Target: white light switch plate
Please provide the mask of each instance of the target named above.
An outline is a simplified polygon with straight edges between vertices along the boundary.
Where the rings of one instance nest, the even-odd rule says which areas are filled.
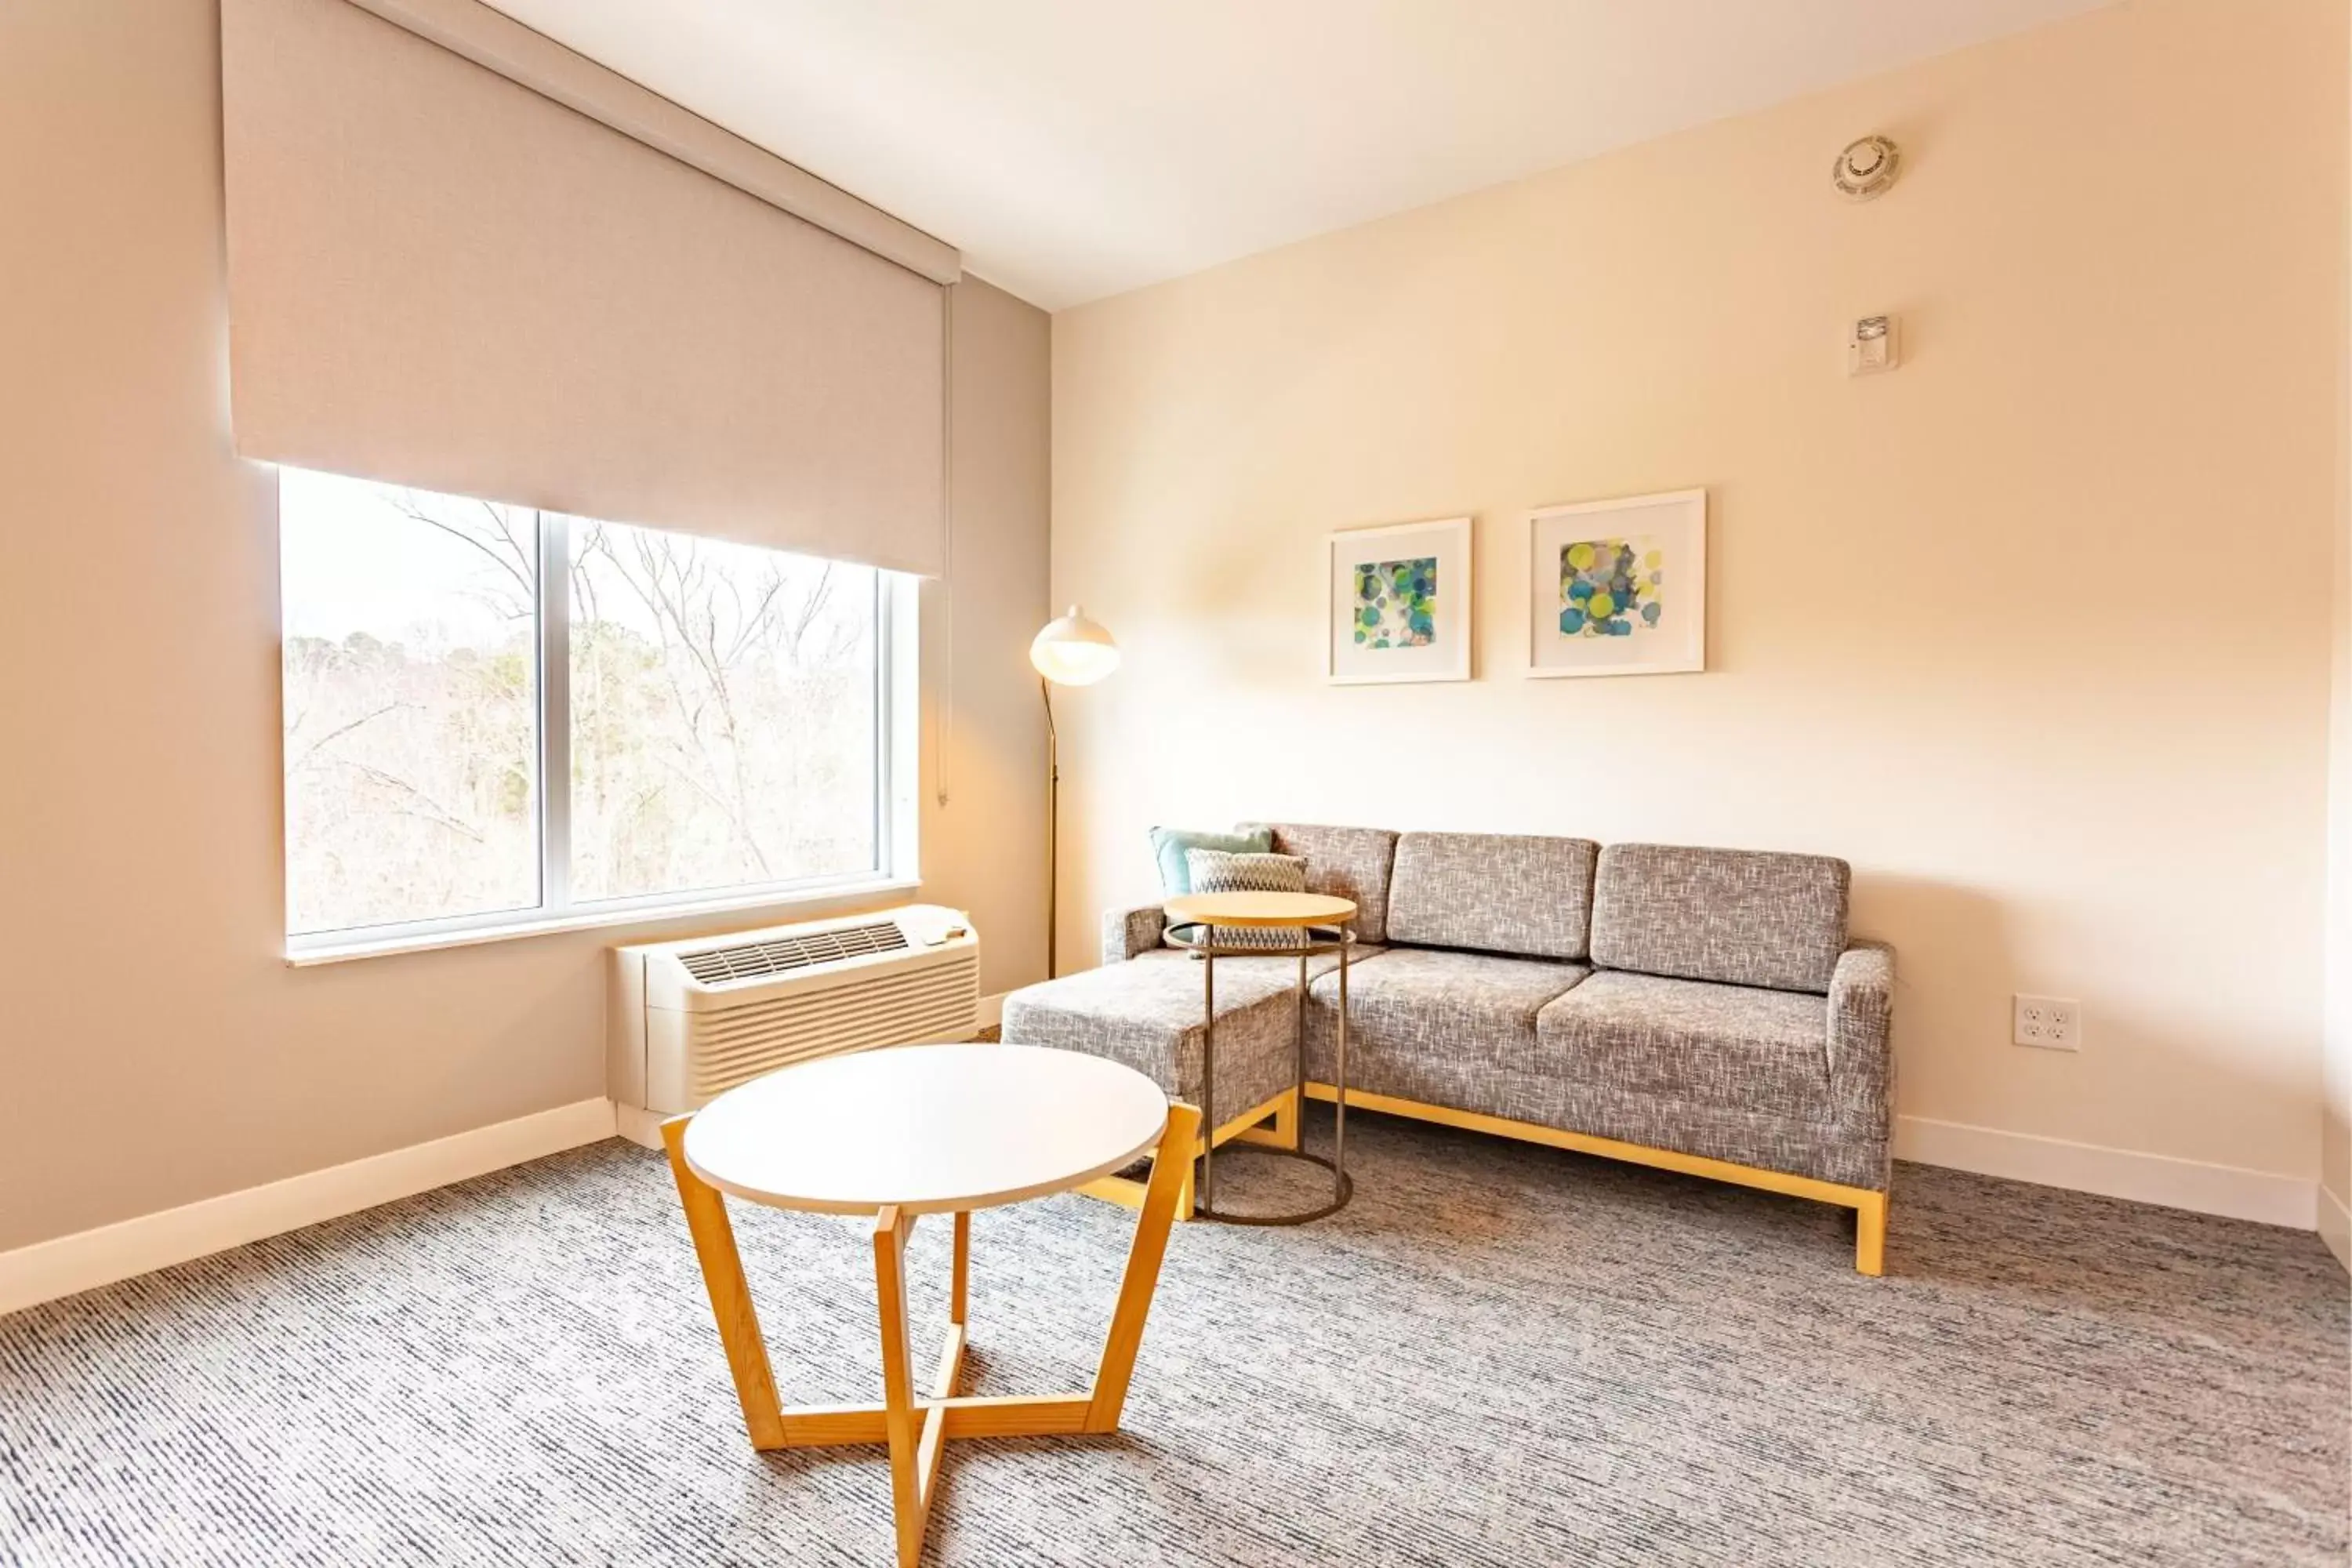
[[[2013,1043],[2020,1046],[2071,1051],[2080,1049],[2082,1027],[2080,1003],[2073,999],[2017,994],[2013,996]]]

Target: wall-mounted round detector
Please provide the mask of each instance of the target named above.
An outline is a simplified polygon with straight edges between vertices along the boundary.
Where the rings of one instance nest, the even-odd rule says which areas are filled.
[[[1900,169],[1900,151],[1895,142],[1886,137],[1874,134],[1851,142],[1838,156],[1833,168],[1833,183],[1842,194],[1853,200],[1867,200],[1881,194],[1895,183]]]

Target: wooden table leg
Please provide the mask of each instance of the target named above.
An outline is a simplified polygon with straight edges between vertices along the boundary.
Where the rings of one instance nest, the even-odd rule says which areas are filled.
[[[953,1215],[953,1250],[950,1321],[960,1326],[966,1322],[971,1222],[971,1216],[970,1211],[960,1211]],[[951,1393],[950,1389],[940,1391],[942,1395]]]
[[[926,1496],[918,1447],[936,1449],[933,1444],[919,1442],[929,1433],[919,1433],[907,1331],[903,1251],[913,1222],[895,1206],[885,1206],[877,1214],[873,1229],[885,1404],[885,1428],[888,1452],[899,1568],[915,1568],[919,1560],[927,1520]]]
[[[1191,1156],[1200,1131],[1201,1111],[1181,1102],[1171,1105],[1167,1125],[1155,1155],[1149,1184],[1091,1394],[1085,1430],[1091,1433],[1116,1432],[1164,1256],[1180,1194],[1190,1185]]]
[[[782,1447],[786,1439],[780,1398],[722,1194],[694,1173],[681,1152],[688,1117],[678,1117],[662,1123],[661,1131],[751,1441],[758,1450]]]

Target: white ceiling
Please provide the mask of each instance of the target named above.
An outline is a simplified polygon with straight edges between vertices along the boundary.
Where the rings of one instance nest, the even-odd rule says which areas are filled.
[[[969,269],[1047,309],[1063,308],[1733,114],[2105,4],[2105,0],[492,0],[499,10],[963,249]]]

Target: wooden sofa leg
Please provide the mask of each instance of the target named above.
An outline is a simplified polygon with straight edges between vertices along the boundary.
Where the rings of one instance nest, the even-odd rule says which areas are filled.
[[[1857,1207],[1855,1269],[1864,1276],[1876,1277],[1883,1275],[1885,1244],[1888,1201],[1888,1194],[1881,1192],[1869,1194]]]
[[[1297,1150],[1300,1122],[1297,1092],[1294,1089],[1284,1093],[1270,1103],[1271,1108],[1259,1121],[1235,1131],[1228,1123],[1228,1131],[1220,1137],[1220,1147],[1229,1141],[1258,1144],[1287,1150]]]

